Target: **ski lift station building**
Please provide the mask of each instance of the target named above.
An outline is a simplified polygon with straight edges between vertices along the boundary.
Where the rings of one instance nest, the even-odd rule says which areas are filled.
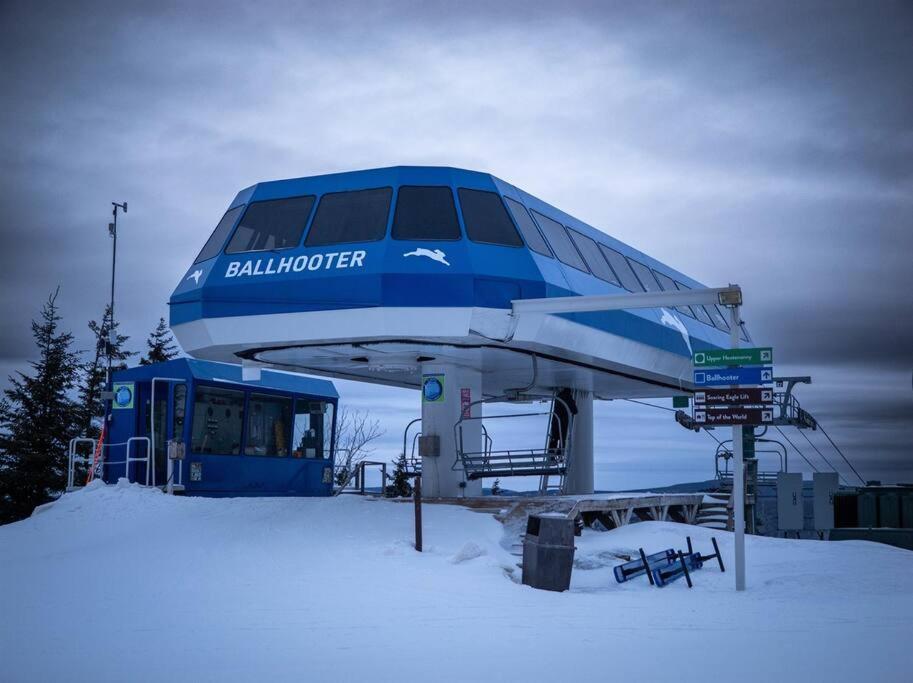
[[[425,493],[434,496],[480,495],[483,475],[509,472],[520,454],[489,449],[481,420],[481,401],[552,399],[562,390],[571,392],[576,416],[567,434],[551,434],[538,463],[562,460],[563,491],[586,494],[593,491],[592,400],[599,399],[675,396],[693,392],[691,354],[696,350],[729,347],[730,329],[725,309],[715,304],[632,307],[652,294],[705,289],[702,283],[490,174],[445,167],[396,167],[259,183],[238,193],[170,299],[170,325],[186,352],[196,358],[242,364],[255,377],[258,368],[273,368],[422,390],[422,468]],[[536,309],[537,302],[585,295],[631,296],[632,308],[558,313]],[[504,467],[470,470],[467,454],[481,454],[485,463],[498,452],[506,457]],[[739,320],[739,337],[751,341]]]
[[[122,477],[160,487],[169,483],[188,494],[215,496],[308,495],[330,495],[332,491],[333,435],[338,394],[330,381],[281,372],[263,372],[258,380],[243,382],[239,365],[182,358],[160,363],[138,366],[114,373],[108,453],[103,465],[103,478],[110,484]],[[169,448],[180,447],[182,454],[169,474]]]

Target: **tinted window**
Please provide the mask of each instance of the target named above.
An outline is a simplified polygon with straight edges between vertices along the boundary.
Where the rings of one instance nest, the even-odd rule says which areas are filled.
[[[567,234],[564,227],[559,223],[533,210],[535,218],[553,251],[560,261],[575,268],[588,272],[585,264]]]
[[[384,239],[392,192],[391,188],[374,189],[326,194],[321,198],[305,243],[308,247],[344,243],[377,241]]]
[[[661,291],[659,286],[653,275],[651,270],[643,264],[633,259],[627,259],[643,287],[647,291],[654,292]]]
[[[462,238],[451,189],[447,187],[426,187],[404,186],[399,188],[396,205],[392,233],[393,238],[404,240],[457,240]]]
[[[713,323],[709,315],[705,310],[703,306],[697,305],[692,305],[690,308],[699,321],[712,326]],[[677,281],[675,283],[677,288],[681,290],[689,290],[692,288]]]
[[[246,455],[286,457],[289,453],[289,438],[291,427],[292,399],[255,393],[250,395],[248,414],[247,437],[245,451]]]
[[[196,392],[192,425],[191,453],[239,455],[240,449],[243,415],[244,392],[206,387],[197,387]]]
[[[505,197],[508,208],[524,239],[528,247],[534,251],[540,254],[551,257],[552,255],[550,249],[524,206],[515,200]]]
[[[594,275],[613,284],[620,285],[620,283],[602,255],[595,240],[569,228],[568,231],[574,243],[578,249],[584,260]]]
[[[600,243],[598,246],[620,280],[624,288],[631,292],[640,292],[645,291],[643,287],[637,279],[623,255],[619,252]]]
[[[716,305],[706,305],[705,308],[714,322],[713,323],[718,329],[729,332],[730,328],[727,322],[728,315],[724,315],[723,311]]]
[[[197,263],[207,260],[216,256],[221,252],[222,247],[244,206],[242,205],[226,212],[194,262]]]
[[[660,285],[663,291],[676,291],[679,289],[670,277],[658,271],[653,270],[653,273]],[[695,317],[689,306],[676,306],[675,309],[679,312],[690,317]]]
[[[491,192],[460,188],[458,192],[464,221],[469,239],[479,242],[507,246],[523,246],[522,240],[509,216],[499,195]]]
[[[293,247],[298,245],[315,200],[313,196],[257,202],[250,204],[226,249],[226,254],[260,250],[269,250]]]

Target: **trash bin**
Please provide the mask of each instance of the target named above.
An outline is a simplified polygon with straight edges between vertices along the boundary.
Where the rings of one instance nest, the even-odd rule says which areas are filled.
[[[569,589],[575,549],[574,542],[574,521],[561,514],[549,514],[529,515],[523,547],[522,583],[538,589],[562,592]]]

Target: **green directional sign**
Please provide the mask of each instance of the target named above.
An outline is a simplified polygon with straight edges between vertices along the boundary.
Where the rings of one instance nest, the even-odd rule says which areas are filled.
[[[759,348],[748,348],[698,351],[693,353],[693,363],[695,367],[732,366],[759,365],[769,365],[773,362],[772,347],[761,347]]]

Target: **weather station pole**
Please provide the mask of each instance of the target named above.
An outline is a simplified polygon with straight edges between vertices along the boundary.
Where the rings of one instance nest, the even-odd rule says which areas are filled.
[[[119,203],[115,202],[111,202],[113,207],[112,211],[113,217],[113,222],[108,224],[109,234],[113,239],[112,254],[112,263],[110,293],[110,305],[109,303],[110,316],[107,330],[106,331],[106,354],[107,358],[106,379],[106,386],[110,386],[112,366],[112,358],[111,353],[112,349],[111,336],[114,326],[115,279],[116,263],[117,231],[117,225],[118,209],[122,209],[125,214],[127,213],[127,202]]]
[[[745,519],[744,460],[742,434],[744,428],[740,425],[734,425],[732,430],[734,465],[732,502],[733,506],[734,522],[735,585],[737,591],[744,591],[746,587],[745,570]],[[732,349],[737,349],[739,345],[740,313],[740,305],[736,304],[730,307],[730,344]],[[736,384],[731,388],[737,388]]]

